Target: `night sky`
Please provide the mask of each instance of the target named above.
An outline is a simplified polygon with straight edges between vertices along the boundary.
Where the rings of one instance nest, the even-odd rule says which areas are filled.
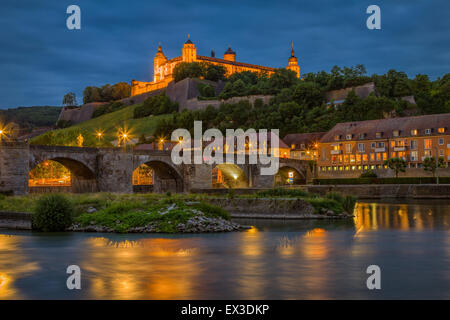
[[[199,55],[209,55],[212,48],[221,57],[229,44],[237,52],[237,61],[276,67],[286,67],[292,40],[303,73],[330,70],[334,65],[345,66],[364,64],[369,73],[383,73],[392,68],[406,72],[411,78],[420,73],[429,75],[433,79],[450,72],[450,0],[394,0],[386,1],[344,0],[246,1],[148,0],[144,1],[80,0],[63,1],[59,0],[2,0],[0,4],[0,108],[39,105],[60,105],[64,94],[71,91],[76,93],[78,102],[82,102],[82,92],[85,86],[119,82],[132,80],[151,81],[154,56],[160,41],[168,59],[181,55],[181,49],[189,32]],[[366,7],[374,3],[381,7],[382,30],[367,30],[366,25]],[[70,31],[66,27],[66,9],[71,3],[81,7],[81,30]]]

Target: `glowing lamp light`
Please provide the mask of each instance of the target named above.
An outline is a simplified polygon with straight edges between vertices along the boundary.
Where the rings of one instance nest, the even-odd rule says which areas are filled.
[[[288,172],[288,176],[289,178],[293,178],[294,177],[294,173],[295,172],[292,171]]]
[[[234,174],[232,174],[233,178],[236,180],[238,177],[238,175]]]

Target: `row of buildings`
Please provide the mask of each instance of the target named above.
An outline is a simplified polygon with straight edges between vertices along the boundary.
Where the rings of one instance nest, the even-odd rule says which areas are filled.
[[[445,167],[450,168],[450,113],[429,115],[340,123],[336,125],[328,132],[288,134],[278,141],[278,153],[280,157],[302,160],[315,161],[317,168],[317,178],[359,177],[361,173],[370,169],[376,171],[378,176],[392,176],[392,172],[383,162],[390,158],[403,158],[407,164],[407,172],[402,175],[409,176],[424,176],[423,163],[426,157],[443,158]],[[161,141],[155,143],[154,146],[142,145],[136,148],[147,148],[170,149],[176,142]],[[246,152],[258,152],[253,145],[246,143]],[[268,150],[272,154],[270,138],[269,140]]]
[[[423,162],[426,157],[443,158],[445,167],[450,167],[450,114],[436,114],[430,115],[339,123],[328,132],[303,134],[288,134],[283,140],[289,147],[289,157],[305,160],[315,160],[318,168],[318,177],[328,178],[345,177],[357,177],[364,171],[369,169],[378,171],[379,176],[383,176],[383,172],[389,168],[383,162],[390,158],[401,158],[406,161],[408,169],[406,175],[414,176],[423,175]]]

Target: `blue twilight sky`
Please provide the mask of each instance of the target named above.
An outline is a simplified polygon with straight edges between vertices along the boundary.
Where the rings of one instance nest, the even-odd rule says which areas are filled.
[[[369,73],[383,73],[392,68],[406,72],[412,77],[420,73],[429,75],[434,79],[450,71],[450,1],[446,0],[270,0],[214,0],[145,0],[89,0],[2,0],[0,4],[0,108],[39,105],[60,105],[64,94],[73,90],[81,103],[83,87],[133,80],[151,81],[154,54],[160,41],[168,58],[181,55],[181,48],[189,32],[198,49],[198,54],[209,55],[212,48],[220,58],[229,44],[237,53],[237,61],[283,68],[290,54],[290,45],[293,40],[302,73],[330,70],[332,66],[349,66],[361,63],[365,65]],[[381,7],[382,30],[367,30],[365,9],[373,3]],[[81,7],[81,30],[70,31],[66,27],[66,7],[75,3]]]

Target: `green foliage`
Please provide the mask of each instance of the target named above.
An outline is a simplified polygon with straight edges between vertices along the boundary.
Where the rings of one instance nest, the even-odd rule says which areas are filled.
[[[138,106],[134,109],[134,118],[136,119],[150,116],[151,115],[157,115],[166,114],[178,111],[178,103],[171,102],[168,96],[164,93],[158,95],[152,96],[146,99],[142,105]]]
[[[194,204],[190,206],[202,212],[206,215],[212,217],[221,218],[226,220],[230,220],[231,216],[227,211],[220,207],[209,204],[205,202],[199,202]]]
[[[59,194],[52,194],[41,197],[38,201],[32,219],[33,229],[47,232],[58,231],[63,231],[72,224],[73,206],[67,198]]]
[[[176,232],[176,226],[180,223],[184,223],[196,214],[195,210],[200,211],[207,217],[230,219],[229,214],[224,210],[218,207],[203,202],[188,204],[182,201],[174,200],[167,198],[157,203],[147,204],[145,202],[125,201],[108,205],[105,209],[92,213],[83,213],[75,220],[82,225],[87,226],[91,224],[105,226],[111,228],[117,232],[125,232],[133,227],[142,227],[152,222],[157,222],[159,231],[171,233]]]
[[[331,210],[335,213],[342,213],[344,210],[342,204],[335,200],[327,198],[307,198],[306,201],[311,204],[314,208],[316,213],[318,214],[322,213],[323,210]]]
[[[105,114],[114,112],[122,109],[126,107],[126,106],[123,102],[119,101],[114,101],[107,104],[96,107],[92,115],[92,118],[96,118]]]
[[[295,198],[296,197],[302,197],[300,198],[312,196],[309,193],[303,190],[299,189],[276,188],[275,188],[266,190],[260,191],[259,190],[256,194],[257,197],[291,197]]]
[[[131,93],[131,87],[128,83],[124,82],[120,82],[113,85],[107,84],[101,87],[89,86],[84,89],[83,96],[83,103],[98,102],[108,102],[121,99],[130,97]]]
[[[352,196],[348,195],[345,195],[345,196],[338,192],[334,192],[330,191],[325,196],[325,198],[334,200],[335,201],[339,203],[347,213],[353,213],[354,208],[356,203],[356,198]]]
[[[314,179],[313,182],[316,185],[351,185],[374,184],[431,184],[436,183],[435,179],[431,177],[403,177],[399,178],[353,178],[331,179]],[[439,179],[441,183],[450,183],[450,177],[442,177]]]
[[[32,130],[30,129],[37,127],[53,126],[57,122],[59,115],[61,111],[61,107],[41,106],[35,106],[31,107],[24,107],[12,108],[4,110],[0,110],[0,122],[5,123],[16,123],[20,128]]]
[[[225,78],[226,69],[223,66],[210,64],[205,62],[193,62],[191,63],[183,62],[176,65],[173,71],[173,76],[176,83],[186,78],[199,78],[214,81],[224,80]]]
[[[369,169],[365,171],[360,175],[360,178],[377,178],[377,174],[371,169]]]
[[[384,161],[384,165],[387,165],[390,169],[394,170],[396,178],[398,178],[398,173],[401,172],[405,172],[407,165],[407,161],[402,158],[391,158],[389,159]]]
[[[215,96],[215,92],[214,88],[210,85],[208,84],[198,83],[197,87],[200,93],[201,97],[213,97]]]
[[[60,130],[48,131],[41,135],[32,139],[32,144],[43,145],[48,145],[71,146],[78,146],[77,139],[80,134],[83,136],[83,147],[110,147],[111,145],[107,140],[101,139],[97,139],[95,135],[95,131],[91,132],[83,129],[80,129],[75,126]]]
[[[444,158],[440,157],[436,160],[436,158],[434,157],[426,157],[423,162],[423,167],[425,171],[429,171],[432,172],[434,178],[435,177],[437,168],[441,168],[445,167]]]
[[[56,127],[60,129],[67,128],[71,126],[72,124],[73,123],[69,120],[60,119],[62,120],[58,120],[56,124]]]

